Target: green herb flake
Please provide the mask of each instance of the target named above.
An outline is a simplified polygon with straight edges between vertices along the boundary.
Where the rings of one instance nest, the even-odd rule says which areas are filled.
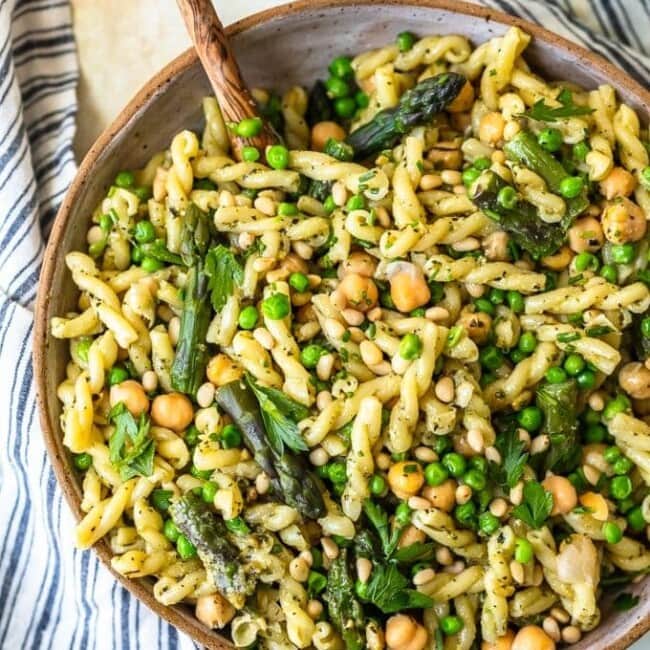
[[[553,498],[550,492],[546,491],[541,484],[535,481],[529,481],[524,486],[522,503],[513,509],[513,515],[528,525],[532,528],[537,529],[541,528],[550,515],[553,507]]]
[[[205,272],[209,279],[209,288],[211,292],[211,302],[215,311],[221,310],[225,305],[229,297],[233,295],[235,286],[239,285],[243,282],[244,270],[234,253],[227,247],[220,244],[208,251],[205,260]]]
[[[155,443],[149,434],[150,419],[143,413],[138,420],[130,413],[123,402],[119,402],[110,410],[109,419],[115,427],[114,431],[109,440],[109,460],[119,470],[121,479],[125,481],[136,476],[150,476],[153,472],[153,463],[155,451]]]

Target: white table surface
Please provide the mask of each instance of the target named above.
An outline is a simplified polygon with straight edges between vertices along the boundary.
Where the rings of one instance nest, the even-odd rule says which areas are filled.
[[[163,66],[191,45],[179,15],[175,0],[72,0],[75,31],[78,47],[81,71],[79,98],[78,132],[75,143],[76,155],[81,158],[101,131],[109,124],[143,84]],[[228,24],[254,12],[284,4],[284,0],[213,0],[224,24]],[[631,650],[650,650],[650,635],[633,645]]]

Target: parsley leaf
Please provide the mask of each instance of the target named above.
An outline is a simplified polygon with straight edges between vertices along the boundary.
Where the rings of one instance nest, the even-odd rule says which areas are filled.
[[[371,602],[385,614],[397,612],[405,609],[420,608],[427,608],[433,606],[433,600],[424,594],[408,588],[409,582],[399,571],[394,563],[389,563],[384,565],[375,565],[367,585],[366,599]]]
[[[435,547],[433,543],[427,543],[416,542],[396,550],[393,556],[394,560],[399,563],[409,564],[411,563],[431,560],[435,554]]]
[[[308,416],[308,409],[301,404],[291,399],[279,390],[257,384],[251,376],[247,374],[246,379],[260,406],[260,411],[270,443],[277,454],[282,454],[285,445],[295,452],[303,452],[309,449],[301,435],[296,422]]]
[[[564,89],[555,97],[562,105],[559,107],[554,108],[546,104],[543,98],[534,103],[533,107],[521,115],[540,121],[551,122],[570,117],[585,115],[592,113],[594,109],[574,104],[572,94],[568,89]]]
[[[613,603],[614,609],[618,611],[626,611],[633,608],[637,605],[639,601],[639,597],[626,592],[624,592],[617,596]]]
[[[152,242],[139,245],[144,256],[152,258],[162,262],[177,265],[183,265],[183,261],[180,255],[170,252],[165,243],[162,239],[157,239]]]
[[[141,415],[138,422],[122,402],[118,402],[111,410],[109,414],[109,420],[114,424],[115,429],[109,440],[109,457],[112,464],[119,470],[121,479],[125,481],[136,476],[150,476],[153,472],[153,463],[155,451],[155,441],[149,436],[150,420],[145,414]]]
[[[553,499],[551,493],[545,490],[541,484],[535,481],[529,481],[524,485],[523,492],[523,499],[522,503],[513,509],[513,515],[535,529],[539,529],[550,515],[553,505]]]
[[[234,253],[226,246],[220,244],[208,251],[205,260],[205,272],[209,279],[209,288],[211,292],[211,300],[213,308],[217,311],[221,310],[229,297],[233,294],[235,286],[243,283],[244,270]]]
[[[381,543],[384,556],[388,559],[393,553],[397,545],[402,529],[397,526],[391,533],[388,515],[382,507],[368,498],[363,504],[363,509],[365,514],[377,532]]]
[[[491,478],[502,487],[506,487],[511,488],[515,486],[522,476],[523,470],[529,458],[529,454],[525,451],[526,447],[525,443],[519,438],[516,429],[510,429],[496,438],[495,445],[500,453],[502,460],[499,465],[491,461],[489,465],[489,470]]]

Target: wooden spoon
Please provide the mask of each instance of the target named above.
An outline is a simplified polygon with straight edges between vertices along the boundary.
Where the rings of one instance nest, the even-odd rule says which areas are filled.
[[[225,121],[237,123],[244,119],[259,117],[254,100],[243,79],[233,52],[211,0],[176,0],[189,34],[218,101]],[[246,138],[239,137],[230,129],[228,130],[234,155],[241,161],[241,152],[244,146],[257,146],[263,158],[266,147],[279,142],[279,138],[271,126],[262,119],[263,128],[257,136]]]

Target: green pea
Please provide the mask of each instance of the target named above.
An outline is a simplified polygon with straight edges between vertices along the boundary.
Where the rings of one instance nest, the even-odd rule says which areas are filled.
[[[420,307],[413,310],[409,313],[409,316],[414,317],[420,318],[425,316],[426,312],[426,310],[422,307]]]
[[[387,486],[385,478],[377,473],[370,478],[368,486],[371,493],[376,496],[382,496],[386,491]]]
[[[575,144],[572,149],[573,155],[578,161],[584,161],[590,149],[586,141],[582,141]]]
[[[515,313],[523,313],[525,305],[523,296],[520,292],[511,290],[507,292],[506,299],[511,310]]]
[[[491,535],[499,529],[500,525],[500,520],[494,515],[490,512],[486,511],[479,516],[479,527],[480,531],[487,535]]]
[[[618,500],[624,499],[630,496],[633,488],[631,479],[627,476],[615,476],[610,483],[610,492],[613,497]]]
[[[442,630],[444,634],[448,636],[456,634],[462,630],[464,626],[463,620],[458,616],[449,615],[443,617],[440,621],[440,625]]]
[[[314,547],[311,550],[312,558],[313,562],[312,563],[312,568],[315,569],[321,568],[323,564],[322,557],[322,552],[318,548]]]
[[[203,480],[207,480],[211,478],[213,470],[199,470],[193,463],[190,469],[190,474],[195,477]]]
[[[357,194],[350,197],[346,204],[346,209],[349,211],[363,209],[366,207],[366,203],[365,199],[362,194]]]
[[[485,298],[478,298],[474,300],[474,304],[477,311],[489,314],[491,316],[495,316],[495,308],[491,301]]]
[[[589,390],[595,387],[596,383],[596,373],[589,369],[585,369],[580,373],[576,377],[576,382],[579,388],[583,390]]]
[[[618,273],[617,268],[613,265],[605,264],[600,270],[600,275],[608,282],[615,284],[618,282]]]
[[[244,535],[250,533],[250,529],[246,522],[240,517],[238,516],[231,519],[225,521],[227,527],[229,531],[237,535]]]
[[[334,483],[345,483],[347,479],[346,468],[345,463],[338,461],[330,463],[326,466],[329,479]]]
[[[497,203],[501,206],[506,209],[511,209],[515,208],[518,202],[518,198],[516,190],[510,186],[506,186],[499,191],[497,195]]]
[[[451,450],[453,447],[453,443],[449,435],[440,435],[435,437],[433,445],[433,449],[439,457]]]
[[[240,313],[238,320],[239,327],[246,330],[252,330],[256,326],[259,316],[257,308],[253,305],[249,305],[244,308]]]
[[[562,132],[554,128],[548,127],[541,131],[538,136],[538,142],[546,151],[555,152],[559,150],[563,143],[563,137]]]
[[[197,427],[193,424],[186,430],[184,438],[186,443],[189,447],[194,447],[198,444],[200,433]]]
[[[616,446],[609,446],[603,453],[603,457],[607,463],[612,464],[618,460],[622,455],[621,450]]]
[[[627,498],[619,501],[618,505],[618,509],[621,513],[625,514],[631,510],[635,505],[635,501],[631,498]]]
[[[296,216],[299,212],[296,204],[292,203],[285,202],[281,202],[278,206],[277,211],[278,215],[283,216]]]
[[[129,378],[129,374],[126,369],[120,366],[113,366],[110,370],[108,374],[108,385],[111,386],[115,385],[127,380]]]
[[[302,349],[300,357],[301,362],[305,368],[311,369],[316,367],[320,358],[327,353],[327,350],[323,347],[317,344],[311,344]]]
[[[469,467],[475,469],[484,474],[486,474],[488,470],[488,463],[485,457],[479,456],[474,456],[469,459]]]
[[[620,542],[623,536],[621,529],[613,522],[607,521],[603,525],[602,531],[606,541],[609,544],[616,544]]]
[[[310,594],[316,595],[322,592],[326,588],[328,580],[326,576],[316,571],[311,570],[309,573],[307,582],[308,590]],[[312,549],[312,558],[314,553],[314,549]]]
[[[445,454],[442,459],[442,464],[453,477],[460,477],[466,472],[466,461],[463,456],[455,452]]]
[[[525,429],[529,432],[536,432],[541,426],[543,417],[540,409],[535,406],[528,406],[520,411],[517,416],[517,420],[521,427]]]
[[[262,310],[265,316],[266,317],[272,320],[280,320],[288,316],[291,311],[291,307],[289,299],[287,295],[283,293],[274,293],[262,302]]]
[[[533,559],[533,550],[532,546],[529,541],[523,538],[517,538],[515,544],[515,551],[514,556],[516,561],[522,564],[526,564]]]
[[[643,516],[642,509],[640,506],[636,506],[629,511],[626,516],[629,527],[635,532],[640,532],[646,527],[646,522]]]
[[[102,231],[109,232],[112,228],[113,224],[113,220],[110,214],[102,214],[99,220],[99,225]]]
[[[575,267],[577,271],[584,271],[588,269],[591,270],[596,271],[600,265],[596,256],[589,252],[581,252],[575,257],[574,262]]]
[[[569,481],[577,491],[581,491],[585,489],[587,485],[587,483],[582,474],[582,470],[578,470],[575,472],[570,473],[567,477]]]
[[[527,331],[522,334],[518,342],[518,348],[523,352],[527,354],[532,353],[536,349],[537,345],[537,340],[535,334],[531,331]]]
[[[323,204],[323,206],[327,214],[331,214],[337,207],[336,203],[331,195],[329,195],[325,200]]]
[[[350,57],[344,56],[339,56],[332,60],[328,68],[330,73],[336,77],[343,78],[354,75]]]
[[[605,421],[611,420],[616,415],[630,409],[631,404],[629,399],[626,396],[619,394],[605,405],[602,416]]]
[[[427,484],[434,487],[443,483],[449,477],[449,473],[446,467],[441,463],[436,461],[429,464],[425,467],[424,474]]]
[[[147,243],[151,242],[155,239],[156,235],[154,225],[149,221],[141,221],[136,224],[134,236],[138,243]]]
[[[259,151],[256,147],[252,146],[247,146],[242,149],[242,159],[246,162],[255,162],[259,160],[261,155]]]
[[[309,287],[309,281],[308,277],[304,274],[299,272],[295,272],[290,275],[289,280],[289,285],[294,289],[300,293],[305,292]]]
[[[342,97],[334,100],[334,110],[338,116],[345,119],[349,118],[353,116],[357,109],[356,103],[354,99],[350,97]]]
[[[73,460],[75,466],[78,470],[82,471],[86,471],[92,466],[93,460],[91,455],[87,453],[80,453],[74,455]]]
[[[187,560],[192,558],[196,556],[197,552],[196,548],[189,539],[180,533],[177,539],[176,544],[177,551],[182,560]]]
[[[257,136],[261,132],[263,124],[261,118],[257,117],[252,118],[247,118],[240,121],[237,125],[235,130],[237,135],[243,138],[249,138]]]
[[[113,183],[118,187],[127,189],[132,187],[135,182],[135,175],[130,171],[125,170],[118,172]]]
[[[583,419],[586,424],[599,424],[601,420],[601,415],[599,412],[595,411],[588,406],[582,414]]]
[[[479,356],[479,360],[482,366],[490,370],[496,370],[501,367],[504,361],[503,353],[493,345],[489,345],[480,350]]]
[[[87,337],[82,337],[76,342],[75,347],[75,353],[82,361],[87,362],[89,349],[92,343],[91,339]]]
[[[463,184],[468,187],[480,176],[481,172],[475,166],[471,166],[463,170],[461,177]]]
[[[152,189],[147,186],[140,186],[131,190],[138,198],[142,202],[148,201],[152,196]]]
[[[483,473],[476,469],[470,469],[462,477],[465,484],[466,484],[474,490],[479,491],[485,488],[486,484],[486,478]]]
[[[354,96],[357,106],[362,109],[369,107],[370,100],[369,95],[362,91],[358,91]]]
[[[163,533],[167,539],[173,543],[177,541],[180,535],[180,531],[172,519],[168,519],[164,522],[163,529]]]
[[[142,260],[141,264],[141,268],[147,272],[152,273],[159,270],[163,267],[163,263],[159,260],[149,256],[145,256]]]
[[[594,443],[600,443],[604,441],[607,433],[607,430],[602,425],[598,424],[593,424],[588,426],[583,436],[585,442],[589,444]]]
[[[171,497],[173,496],[173,492],[171,490],[159,489],[155,489],[151,494],[151,501],[153,506],[158,510],[162,512],[166,512],[169,509]]]
[[[578,353],[573,353],[568,355],[564,362],[564,368],[567,373],[571,376],[576,376],[585,369],[585,361]]]
[[[269,166],[275,169],[285,169],[289,163],[289,153],[286,147],[279,145],[271,145],[266,152],[266,158]]]
[[[242,443],[242,436],[240,431],[234,424],[230,423],[225,426],[221,432],[220,438],[221,444],[224,449],[229,449],[239,447]]]
[[[635,246],[631,243],[627,243],[625,244],[613,245],[611,248],[611,256],[613,261],[618,264],[629,264],[634,260],[635,254]]]
[[[397,524],[402,526],[408,524],[411,520],[411,509],[406,502],[401,502],[397,507],[395,511],[395,519]]]
[[[471,501],[467,502],[467,503],[456,506],[454,510],[454,515],[457,521],[463,525],[470,527],[474,527],[476,516],[476,505]]]
[[[584,185],[584,181],[582,177],[578,176],[569,176],[562,180],[559,187],[559,192],[562,197],[571,199],[579,196],[583,189]]]
[[[492,288],[488,295],[488,299],[492,304],[497,305],[503,304],[506,298],[506,292],[503,290],[495,288]]]
[[[413,33],[408,31],[404,31],[397,35],[396,43],[400,52],[405,52],[411,50],[416,41],[416,37]]]
[[[511,360],[514,364],[517,364],[526,358],[528,355],[518,348],[511,351],[509,356]]]
[[[193,189],[211,191],[215,191],[218,189],[216,184],[211,181],[210,179],[206,178],[202,178],[200,179],[196,179],[193,184]]]
[[[213,503],[215,495],[219,488],[218,484],[209,480],[208,482],[204,483],[202,487],[202,497],[205,502],[210,504]]]
[[[139,246],[134,246],[131,250],[131,259],[134,264],[141,264],[144,258],[144,254]]]
[[[401,339],[399,347],[399,353],[402,358],[406,360],[413,360],[419,358],[422,352],[423,345],[420,337],[413,333],[408,333]]]
[[[546,380],[551,384],[558,384],[563,382],[566,380],[567,376],[566,372],[559,366],[555,366],[550,368],[546,371],[545,376]]]
[[[326,86],[329,97],[334,99],[348,97],[351,91],[350,85],[342,78],[333,76],[326,80]]]
[[[490,168],[491,164],[490,158],[484,156],[478,158],[473,162],[473,166],[480,171],[484,171]]]
[[[614,462],[612,469],[616,475],[624,475],[630,472],[633,466],[633,464],[628,458],[622,457]]]

